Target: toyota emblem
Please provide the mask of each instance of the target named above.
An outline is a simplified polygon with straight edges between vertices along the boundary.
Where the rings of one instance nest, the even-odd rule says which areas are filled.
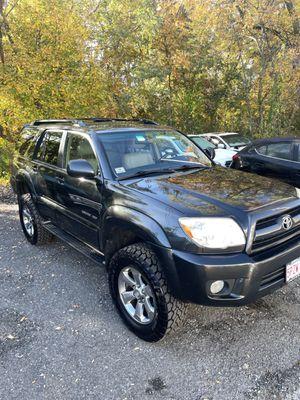
[[[293,224],[293,220],[291,216],[290,215],[286,215],[282,217],[282,227],[284,230],[288,230],[292,228]]]

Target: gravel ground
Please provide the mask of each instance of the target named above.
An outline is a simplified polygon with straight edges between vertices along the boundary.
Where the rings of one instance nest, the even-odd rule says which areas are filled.
[[[189,306],[187,322],[177,334],[155,344],[145,343],[137,338],[125,328],[114,309],[109,294],[105,270],[62,243],[57,241],[50,245],[37,248],[26,243],[20,230],[17,213],[17,207],[8,196],[0,205],[1,224],[0,229],[0,400],[23,399],[27,400],[56,399],[86,399],[113,400],[168,399],[185,400],[216,399],[221,400],[282,399],[293,400],[300,399],[300,324],[300,284],[299,280],[250,306],[236,309],[195,307]]]

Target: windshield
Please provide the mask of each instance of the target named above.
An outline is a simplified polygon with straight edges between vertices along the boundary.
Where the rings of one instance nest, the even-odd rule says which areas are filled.
[[[198,136],[190,136],[191,140],[197,144],[198,146],[204,150],[208,148],[214,148],[214,150],[217,146],[214,144],[210,142],[206,139],[202,137]]]
[[[212,165],[208,158],[192,141],[182,134],[176,131],[150,130],[145,131],[113,132],[99,134],[98,139],[102,145],[114,174],[119,178],[124,178],[136,175],[151,173],[162,173],[181,169],[209,167]]]
[[[241,135],[235,134],[231,134],[233,135],[223,135],[225,136],[220,135],[224,140],[226,142],[231,146],[233,147],[238,146],[244,146],[252,142],[248,139],[248,138]]]

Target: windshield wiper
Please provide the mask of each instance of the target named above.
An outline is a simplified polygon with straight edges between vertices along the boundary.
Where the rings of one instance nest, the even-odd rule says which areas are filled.
[[[177,168],[174,168],[174,171],[186,170],[193,169],[204,169],[208,168],[208,167],[201,164],[184,164]]]
[[[175,168],[154,169],[144,170],[142,170],[138,171],[131,175],[121,176],[123,177],[118,177],[118,180],[123,180],[138,177],[142,177],[156,174],[160,175],[161,174],[170,173],[174,173],[178,171],[180,171],[192,169],[207,169],[208,167],[201,164],[184,164],[179,167]]]
[[[166,169],[161,169],[145,170],[141,170],[134,173],[135,174],[119,177],[118,176],[118,180],[123,180],[132,178],[139,177],[147,176],[157,174],[171,173],[175,172],[175,169],[173,168],[164,168]]]

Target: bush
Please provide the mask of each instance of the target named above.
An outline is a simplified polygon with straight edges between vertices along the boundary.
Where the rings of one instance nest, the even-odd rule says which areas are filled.
[[[11,148],[12,146],[8,142],[1,138],[0,139],[0,183],[2,183],[8,181],[9,172],[10,168],[10,162]]]

